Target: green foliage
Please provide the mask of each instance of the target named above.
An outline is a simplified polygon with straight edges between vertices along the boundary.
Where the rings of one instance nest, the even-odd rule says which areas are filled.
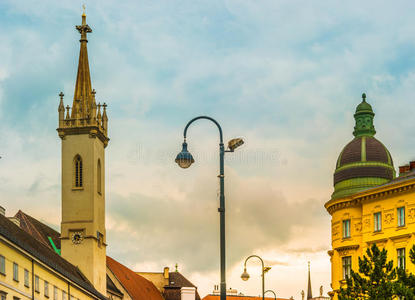
[[[346,278],[346,288],[341,288],[339,294],[339,300],[375,300],[392,299],[395,294],[396,288],[397,271],[393,266],[393,261],[387,261],[387,252],[385,249],[381,250],[373,243],[372,247],[367,249],[366,255],[363,256],[363,259],[359,257],[359,272],[351,271],[351,276]],[[414,249],[414,259],[415,257],[415,247]],[[406,287],[403,283],[402,287]]]
[[[415,275],[412,274],[407,272],[406,270],[401,268],[397,268],[397,274],[398,278],[396,282],[395,283],[395,293],[396,295],[406,299],[415,299]],[[410,251],[409,256],[410,259],[413,264],[415,264],[415,244]]]

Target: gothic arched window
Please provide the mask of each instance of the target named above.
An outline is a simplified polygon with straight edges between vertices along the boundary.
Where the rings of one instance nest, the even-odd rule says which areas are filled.
[[[97,168],[97,191],[100,195],[101,193],[101,180],[102,176],[101,171],[101,164],[100,159],[98,159]]]
[[[83,187],[83,168],[82,157],[81,159],[80,155],[76,155],[75,159],[74,160],[74,186],[77,187]]]

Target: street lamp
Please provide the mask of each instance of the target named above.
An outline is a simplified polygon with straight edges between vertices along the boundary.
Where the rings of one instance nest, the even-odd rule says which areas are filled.
[[[194,163],[194,159],[190,152],[187,149],[187,144],[186,140],[188,127],[197,120],[204,119],[212,121],[217,127],[219,131],[220,141],[219,145],[220,161],[220,173],[218,177],[220,178],[220,207],[218,210],[220,214],[220,272],[221,276],[220,289],[220,300],[226,300],[226,278],[225,233],[225,207],[224,184],[224,156],[225,152],[234,152],[235,149],[243,144],[243,140],[239,138],[230,140],[226,151],[223,142],[223,136],[221,127],[217,121],[207,116],[199,116],[189,121],[184,130],[184,141],[182,145],[182,150],[176,157],[175,162],[182,168],[189,168],[192,163]]]
[[[276,293],[272,290],[267,290],[267,292],[266,290],[264,294],[269,293],[273,293],[274,297],[274,300],[277,300]]]
[[[252,255],[248,257],[247,257],[244,264],[244,271],[241,276],[241,279],[245,281],[247,281],[250,277],[251,276],[247,273],[246,266],[247,262],[249,259],[254,257],[260,259],[260,260],[262,264],[262,299],[264,300],[265,290],[265,284],[264,277],[265,273],[269,271],[272,268],[270,267],[266,267],[264,266],[264,262],[262,258],[256,255]]]

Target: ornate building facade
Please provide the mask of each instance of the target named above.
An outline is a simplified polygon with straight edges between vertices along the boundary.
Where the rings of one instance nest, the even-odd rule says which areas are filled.
[[[355,116],[354,139],[346,145],[339,155],[334,174],[334,191],[330,200],[324,205],[332,217],[331,226],[332,248],[329,252],[331,263],[331,284],[332,288],[331,297],[337,299],[336,291],[345,283],[345,279],[350,273],[350,269],[358,271],[358,258],[364,255],[368,247],[375,243],[381,248],[385,248],[388,252],[388,259],[393,260],[395,265],[403,267],[415,273],[415,266],[406,263],[410,248],[415,242],[415,191],[415,162],[399,168],[400,174],[396,177],[392,157],[387,148],[374,137],[376,133],[373,122],[375,114],[370,104],[366,102],[366,95],[363,93],[363,99],[356,109]]]

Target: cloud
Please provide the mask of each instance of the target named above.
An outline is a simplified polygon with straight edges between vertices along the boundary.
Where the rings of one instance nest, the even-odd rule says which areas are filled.
[[[378,137],[390,150],[397,165],[413,157],[414,140],[407,138],[412,132],[410,120],[415,112],[412,104],[415,62],[412,58],[415,29],[412,13],[414,4],[402,1],[358,2],[321,1],[308,4],[301,1],[253,1],[227,0],[197,1],[144,1],[90,1],[87,8],[88,22],[93,29],[88,46],[93,85],[99,101],[108,103],[110,142],[107,152],[107,213],[109,253],[132,266],[147,268],[159,268],[177,263],[202,284],[201,289],[206,293],[215,282],[218,261],[217,164],[217,131],[212,125],[204,121],[193,125],[189,132],[189,148],[196,158],[196,164],[184,172],[172,162],[179,149],[184,125],[194,116],[205,114],[215,117],[223,127],[225,140],[242,135],[246,142],[244,148],[226,159],[227,248],[230,281],[234,287],[240,286],[240,264],[244,257],[254,252],[264,254],[267,260],[278,265],[267,276],[276,287],[282,281],[281,294],[297,295],[298,283],[290,281],[289,277],[297,277],[310,258],[321,276],[314,281],[317,287],[320,279],[328,287],[329,260],[325,252],[330,248],[329,216],[322,206],[332,191],[332,174],[335,161],[343,146],[352,138],[353,112],[362,92],[366,92],[376,114],[375,123]],[[81,2],[31,1],[4,1],[0,5],[0,57],[0,167],[0,189],[3,204],[10,213],[19,209],[56,225],[60,223],[60,142],[56,134],[58,94],[61,90],[65,93],[65,104],[71,104],[76,71],[79,35],[72,27],[80,22]],[[256,289],[248,283],[244,288],[255,295]],[[279,277],[279,267],[289,276]]]

